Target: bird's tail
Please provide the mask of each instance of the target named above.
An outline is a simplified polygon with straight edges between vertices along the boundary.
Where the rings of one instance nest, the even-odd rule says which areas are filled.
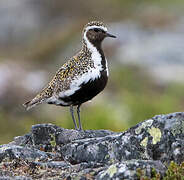
[[[53,93],[53,89],[55,88],[55,84],[54,86],[56,79],[56,75],[51,82],[37,95],[36,96],[36,97],[29,101],[23,104],[23,105],[26,109],[27,110],[28,110],[34,107],[35,106],[36,106],[43,103],[49,98],[51,97]]]

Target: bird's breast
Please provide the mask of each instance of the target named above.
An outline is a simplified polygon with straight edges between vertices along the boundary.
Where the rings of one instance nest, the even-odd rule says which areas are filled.
[[[90,73],[85,75],[85,77],[81,77],[82,79],[79,78],[75,83],[74,81],[70,87],[70,89],[64,92],[61,92],[59,98],[61,101],[75,105],[81,104],[89,100],[90,100],[98,94],[104,89],[106,85],[108,80],[107,71],[99,71],[98,75],[97,77],[97,72],[94,70],[93,69]]]

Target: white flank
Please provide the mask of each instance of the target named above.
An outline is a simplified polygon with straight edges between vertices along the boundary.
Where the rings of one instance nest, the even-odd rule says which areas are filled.
[[[62,105],[60,104],[65,105],[70,105],[70,102],[67,102],[67,103],[63,101],[58,99],[57,97],[53,96],[49,98],[45,101],[48,103],[52,103],[56,105]]]
[[[67,90],[59,93],[59,97],[64,98],[62,97],[70,96],[76,92],[76,91],[80,89],[81,84],[84,84],[91,80],[95,80],[95,79],[100,77],[100,71],[102,71],[103,70],[101,62],[102,60],[102,58],[100,54],[96,48],[96,47],[93,46],[88,39],[87,40],[86,34],[89,29],[98,28],[100,28],[104,30],[105,31],[107,31],[107,28],[102,26],[90,26],[88,27],[87,27],[83,37],[86,43],[87,47],[91,53],[91,57],[93,62],[94,62],[94,68],[89,69],[88,72],[78,77],[76,77],[76,79],[71,82],[70,89]],[[108,74],[107,60],[106,62],[107,76]],[[62,101],[61,103],[63,103]]]

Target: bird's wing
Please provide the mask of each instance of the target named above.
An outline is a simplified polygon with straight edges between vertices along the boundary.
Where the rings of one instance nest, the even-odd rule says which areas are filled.
[[[33,107],[44,102],[45,102],[45,100],[53,96],[54,92],[56,94],[61,91],[66,90],[70,87],[69,86],[71,80],[74,75],[75,58],[72,58],[59,69],[53,78],[47,86],[38,94],[31,100],[23,104],[26,108],[28,110]]]
[[[55,88],[55,93],[67,90],[70,88],[70,84],[72,80],[77,73],[79,68],[79,64],[76,60],[74,56],[72,59],[71,59],[60,68],[56,74],[56,77],[58,82],[56,87]]]

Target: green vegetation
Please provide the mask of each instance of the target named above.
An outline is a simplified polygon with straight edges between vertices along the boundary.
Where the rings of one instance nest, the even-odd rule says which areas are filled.
[[[162,179],[161,176],[159,173],[158,174],[154,168],[152,171],[152,177],[150,178],[146,176],[144,170],[141,170],[139,167],[137,170],[137,175],[139,179],[140,177],[140,180],[161,180],[159,179],[168,180],[183,180],[184,178],[184,162],[179,165],[172,161],[168,167],[168,170],[167,170],[165,175]]]

